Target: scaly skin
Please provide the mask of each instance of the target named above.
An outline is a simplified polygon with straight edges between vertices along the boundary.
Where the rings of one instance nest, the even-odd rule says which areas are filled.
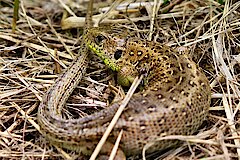
[[[146,151],[149,153],[175,145],[177,142],[173,140],[167,141],[156,141],[158,138],[169,135],[191,135],[197,130],[207,116],[210,104],[210,88],[207,78],[187,54],[179,54],[176,50],[152,42],[124,36],[117,36],[120,34],[114,34],[112,29],[94,28],[87,30],[84,39],[87,46],[102,59],[107,66],[118,73],[118,82],[122,85],[129,86],[134,78],[140,74],[145,74],[143,90],[133,95],[126,108],[117,122],[110,136],[106,145],[102,150],[104,152],[109,150],[111,145],[116,139],[121,129],[123,129],[123,135],[121,140],[120,147],[127,156],[132,155],[140,154],[143,148],[147,143],[154,142],[152,146]],[[60,85],[69,83],[70,87],[74,79],[69,80],[65,78],[65,81],[58,80],[56,85],[48,92],[46,97],[40,106],[38,117],[39,124],[44,135],[54,144],[65,148],[82,152],[85,154],[91,154],[99,139],[100,139],[119,106],[118,102],[97,113],[75,120],[69,119],[67,120],[56,114],[56,110],[63,107],[64,103],[58,103],[58,99],[65,99],[69,98],[62,93],[65,88]],[[55,100],[57,94],[59,98]],[[58,95],[59,89],[61,93]]]
[[[166,135],[191,135],[197,130],[207,116],[210,105],[210,89],[209,82],[201,70],[192,60],[188,54],[182,53],[163,45],[136,38],[129,37],[127,33],[122,34],[116,33],[110,28],[92,28],[85,34],[86,43],[91,50],[98,55],[109,68],[118,72],[118,83],[124,86],[129,86],[136,76],[140,74],[145,74],[143,91],[134,95],[131,99],[126,109],[119,120],[115,128],[124,128],[124,132],[121,146],[127,155],[136,154],[140,154],[144,145]],[[156,142],[147,152],[152,152],[163,149],[174,145],[176,141],[171,141],[166,141]],[[116,136],[117,134],[112,133]]]

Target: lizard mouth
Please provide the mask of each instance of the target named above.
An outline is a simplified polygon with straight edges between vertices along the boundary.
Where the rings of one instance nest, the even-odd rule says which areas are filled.
[[[138,72],[135,68],[134,70],[132,65],[125,65],[127,66],[123,66],[119,71],[117,75],[117,80],[119,85],[120,84],[122,86],[124,86],[129,87],[132,83],[138,74]]]

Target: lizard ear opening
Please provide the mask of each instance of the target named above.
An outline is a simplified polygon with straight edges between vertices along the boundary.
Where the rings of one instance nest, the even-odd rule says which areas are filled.
[[[105,38],[104,36],[100,34],[101,35],[97,35],[95,38],[95,42],[96,44],[100,44]]]
[[[117,50],[114,54],[114,57],[117,61],[122,55],[122,50]]]

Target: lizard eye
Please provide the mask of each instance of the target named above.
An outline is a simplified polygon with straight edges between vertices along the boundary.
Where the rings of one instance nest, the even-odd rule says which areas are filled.
[[[122,50],[117,50],[114,55],[114,57],[117,61],[122,55]]]
[[[95,37],[95,40],[96,44],[100,44],[105,38],[103,35],[99,35]]]

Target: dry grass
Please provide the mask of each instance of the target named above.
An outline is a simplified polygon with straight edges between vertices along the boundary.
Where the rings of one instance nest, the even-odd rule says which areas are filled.
[[[227,0],[221,5],[215,1],[207,0],[176,0],[180,3],[164,7],[157,2],[153,1],[153,7],[146,4],[142,7],[119,11],[113,10],[105,14],[99,14],[98,8],[102,9],[108,6],[106,2],[95,3],[95,26],[100,20],[103,25],[116,24],[120,27],[134,30],[136,35],[145,39],[151,39],[175,47],[181,46],[187,47],[194,60],[202,67],[211,84],[212,90],[212,102],[209,116],[197,135],[188,137],[180,136],[166,137],[180,139],[187,142],[164,158],[169,159],[236,159],[240,158],[239,123],[240,93],[239,89],[240,73],[240,44],[239,40],[240,36],[240,2]],[[47,1],[23,1],[20,5],[20,15],[15,33],[12,32],[11,26],[13,11],[12,1],[5,0],[0,2],[0,111],[1,128],[0,135],[0,157],[5,158],[18,159],[22,158],[31,159],[40,159],[44,158],[57,159],[69,156],[76,157],[75,153],[64,154],[62,150],[51,147],[38,131],[36,116],[38,105],[46,91],[56,78],[71,62],[77,55],[79,48],[79,40],[81,36],[81,29],[71,29],[65,30],[61,29],[61,19],[66,13],[63,8],[67,9],[69,15],[83,17],[86,11],[86,3],[65,3],[57,0]],[[109,80],[113,83],[112,76],[96,56],[92,55],[91,61],[85,78],[69,99],[66,108],[67,116],[81,116],[100,108],[105,107],[109,96]],[[75,26],[82,27],[85,18],[74,18],[70,27]],[[64,24],[69,24],[68,18]]]

